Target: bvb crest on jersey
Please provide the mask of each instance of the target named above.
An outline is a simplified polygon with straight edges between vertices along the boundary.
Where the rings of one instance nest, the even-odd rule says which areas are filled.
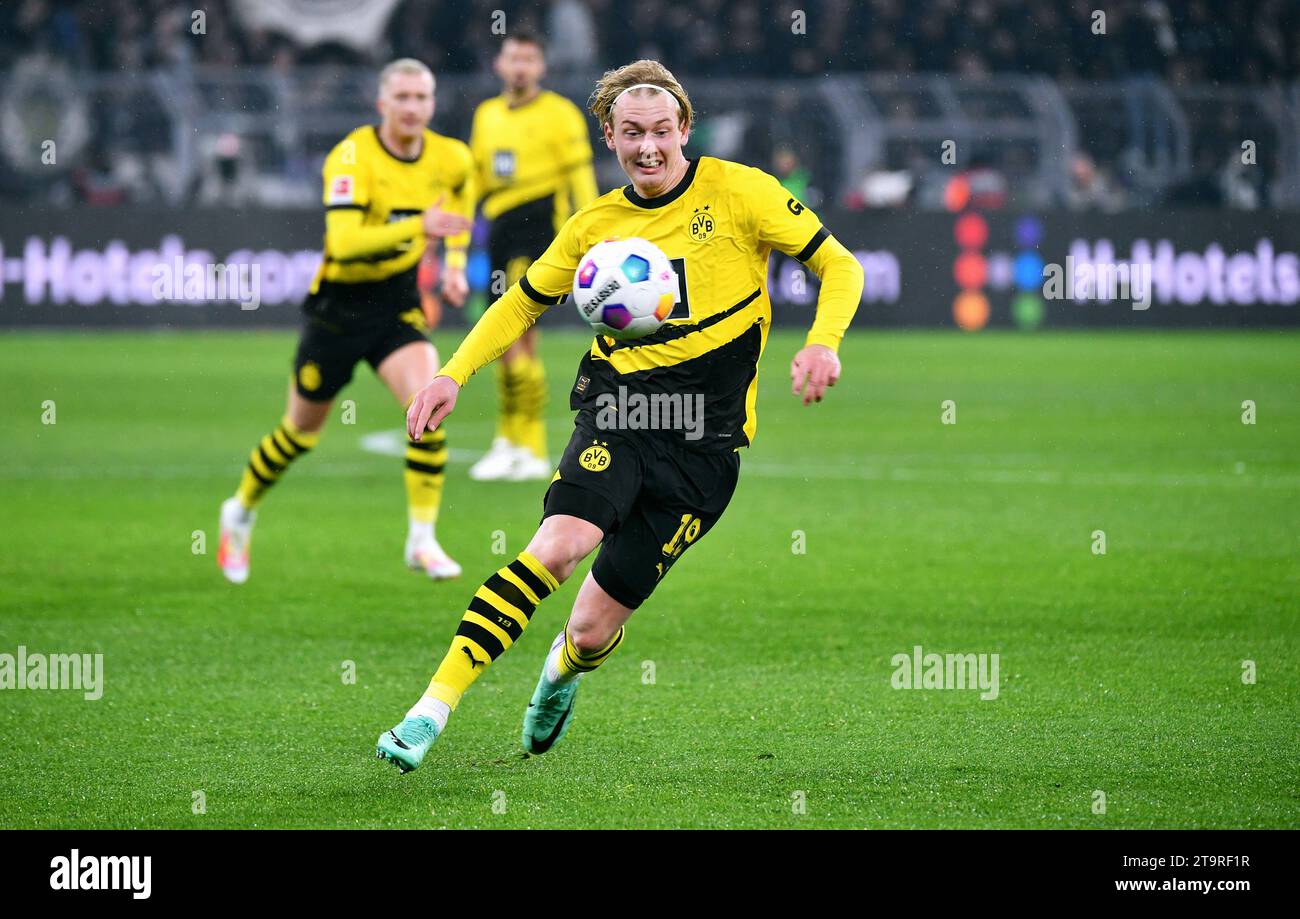
[[[606,448],[608,444],[598,444],[593,440],[593,445],[584,450],[579,457],[579,464],[585,469],[592,472],[603,472],[610,464],[612,460],[610,452]]]
[[[689,235],[694,241],[703,242],[711,238],[714,232],[716,223],[714,217],[709,211],[709,205],[705,205],[703,209],[696,209],[692,217],[689,227]]]

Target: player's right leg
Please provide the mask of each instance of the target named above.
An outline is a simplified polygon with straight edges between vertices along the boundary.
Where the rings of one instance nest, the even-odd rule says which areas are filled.
[[[580,677],[593,671],[608,659],[623,640],[625,624],[635,610],[613,598],[589,572],[580,589],[568,621],[552,643],[524,717],[521,745],[529,754],[538,755],[546,752],[563,738],[572,721],[575,699]]]
[[[279,424],[259,441],[251,452],[236,493],[222,504],[220,516],[220,538],[217,556],[218,563],[225,577],[234,584],[244,583],[249,576],[251,539],[257,506],[271,486],[275,484],[294,461],[308,452],[318,443],[321,432],[333,401],[315,402],[304,399],[291,383],[286,412]]]
[[[217,555],[218,563],[225,577],[233,583],[243,583],[249,576],[251,538],[257,507],[267,491],[279,480],[292,463],[316,446],[336,395],[350,381],[363,341],[340,326],[309,317],[300,340],[294,362],[294,376],[290,384],[286,414],[278,426],[260,440],[251,452],[236,494],[222,504],[220,519],[220,541]]]

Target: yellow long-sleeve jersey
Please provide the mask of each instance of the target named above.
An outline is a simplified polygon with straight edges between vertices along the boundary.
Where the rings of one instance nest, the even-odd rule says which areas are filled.
[[[375,125],[356,129],[330,151],[323,168],[323,200],[326,210],[326,228],[323,261],[311,288],[316,292],[321,281],[355,284],[385,280],[417,266],[426,244],[420,215],[441,197],[441,208],[472,218],[476,196],[473,159],[467,144],[425,129],[420,153],[409,160],[386,148]],[[464,267],[469,233],[445,239],[447,265]]]
[[[523,204],[554,197],[555,230],[574,212],[596,199],[598,192],[592,161],[593,156],[584,116],[577,106],[562,95],[546,90],[522,105],[512,106],[504,95],[488,99],[476,107],[469,144],[475,160],[484,216],[491,220]]]
[[[837,349],[860,301],[863,284],[862,266],[823,226],[815,214],[791,196],[773,177],[759,170],[712,157],[693,160],[680,184],[662,196],[645,200],[630,185],[604,195],[569,219],[548,249],[475,325],[441,373],[460,384],[507,349],[546,309],[570,292],[579,262],[592,245],[612,236],[638,236],[657,244],[670,258],[679,277],[679,300],[665,325],[649,336],[622,342],[598,335],[582,359],[570,402],[573,409],[596,408],[599,396],[620,391],[704,396],[704,437],[691,446],[697,449],[730,449],[751,443],[756,427],[757,368],[772,318],[766,287],[770,251],[776,249],[802,261],[822,279],[817,308],[807,342]]]

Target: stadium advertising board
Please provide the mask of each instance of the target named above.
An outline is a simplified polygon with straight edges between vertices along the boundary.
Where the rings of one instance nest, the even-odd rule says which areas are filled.
[[[865,267],[863,302],[855,322],[869,326],[986,328],[1283,326],[1300,324],[1300,232],[1284,214],[1215,211],[1148,212],[1111,216],[1055,212],[1041,215],[827,212],[823,219]],[[0,326],[290,326],[298,322],[298,306],[319,263],[322,226],[319,211],[272,211],[122,209],[10,211],[0,227]],[[816,283],[794,259],[773,257],[769,285],[777,322],[805,323],[816,300]],[[480,291],[490,283],[482,251],[470,263],[471,283]],[[543,318],[546,325],[579,323],[575,311],[555,308]],[[462,326],[465,320],[452,311],[447,323]]]

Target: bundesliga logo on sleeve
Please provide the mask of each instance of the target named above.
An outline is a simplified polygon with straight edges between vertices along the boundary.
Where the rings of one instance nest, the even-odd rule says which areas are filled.
[[[353,177],[349,175],[340,175],[333,179],[330,186],[329,205],[350,204],[354,199],[354,184]]]

